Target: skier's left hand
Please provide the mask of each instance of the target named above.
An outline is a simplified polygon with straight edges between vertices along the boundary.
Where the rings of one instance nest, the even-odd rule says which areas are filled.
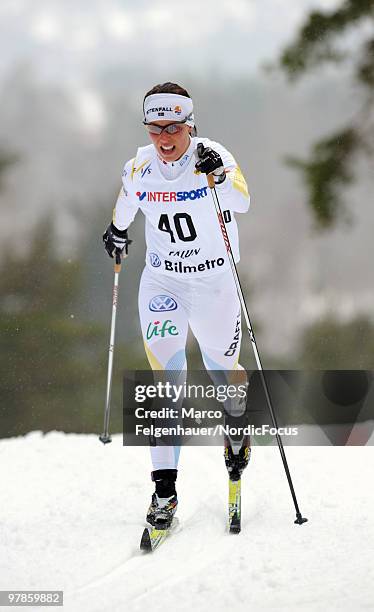
[[[199,143],[197,146],[197,154],[199,158],[195,166],[196,170],[197,170],[206,174],[212,174],[216,177],[215,182],[220,183],[224,181],[226,177],[226,175],[221,156],[215,151],[209,147],[204,147],[203,143]]]

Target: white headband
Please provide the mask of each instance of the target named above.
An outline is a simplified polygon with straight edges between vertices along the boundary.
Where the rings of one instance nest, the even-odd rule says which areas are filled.
[[[191,99],[181,95],[170,93],[161,93],[148,96],[145,100],[143,105],[144,121],[146,123],[162,120],[168,120],[178,122],[184,122],[188,125],[193,127],[194,125],[193,104]]]

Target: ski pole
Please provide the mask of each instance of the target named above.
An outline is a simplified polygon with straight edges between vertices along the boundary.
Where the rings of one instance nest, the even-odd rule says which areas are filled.
[[[208,183],[212,196],[226,249],[241,306],[244,316],[249,336],[252,346],[265,394],[266,400],[274,427],[278,430],[278,426],[268,386],[266,380],[261,361],[255,338],[243,292],[232,252],[229,238],[215,187],[214,175],[208,173],[207,177]],[[287,461],[281,437],[277,432],[276,437],[286,475],[296,512],[296,517],[295,524],[302,524],[309,520],[301,515]]]
[[[99,436],[99,440],[104,444],[110,443],[112,439],[109,433],[110,407],[112,384],[113,360],[115,337],[115,330],[118,299],[119,281],[119,274],[121,270],[121,251],[117,248],[115,252],[114,277],[111,325],[109,346],[108,363],[107,378],[106,395],[104,417],[104,426],[103,433]]]

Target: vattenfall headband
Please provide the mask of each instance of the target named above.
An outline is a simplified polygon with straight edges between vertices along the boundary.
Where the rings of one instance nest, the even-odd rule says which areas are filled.
[[[194,121],[193,106],[191,98],[176,94],[170,93],[159,93],[157,94],[153,94],[145,98],[143,105],[144,121],[145,123],[149,123],[162,120],[166,120],[178,122],[184,122],[188,125],[193,127],[195,125]]]

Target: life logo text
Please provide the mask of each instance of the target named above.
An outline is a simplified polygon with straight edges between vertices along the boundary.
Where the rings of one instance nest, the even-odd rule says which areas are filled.
[[[147,340],[149,340],[154,336],[163,338],[167,335],[175,336],[179,334],[175,325],[173,325],[171,320],[166,319],[161,326],[159,321],[150,322],[147,329],[146,336]]]

